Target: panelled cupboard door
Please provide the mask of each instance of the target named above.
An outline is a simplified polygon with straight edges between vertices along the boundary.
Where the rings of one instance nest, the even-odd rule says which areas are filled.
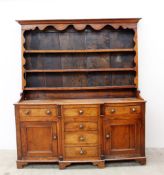
[[[127,119],[129,120],[123,119],[125,120],[120,119],[116,120],[117,119],[112,119],[110,120],[104,120],[104,152],[106,157],[113,158],[116,156],[125,156],[129,157],[137,155],[139,155],[140,151],[140,147],[141,125],[140,119]]]
[[[40,157],[57,157],[57,123],[55,122],[23,122],[21,125],[21,131],[22,149],[22,153],[24,158],[32,158],[36,159]]]

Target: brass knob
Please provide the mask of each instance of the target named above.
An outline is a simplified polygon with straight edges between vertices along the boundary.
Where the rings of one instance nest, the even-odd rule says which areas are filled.
[[[132,108],[132,112],[135,112],[136,110],[136,108]]]
[[[81,141],[85,141],[85,137],[84,136],[80,136],[79,139]]]
[[[84,153],[85,152],[81,149],[83,148],[80,149],[80,154],[83,155]]]
[[[111,113],[115,113],[115,109],[111,109]]]
[[[83,110],[79,110],[79,114],[81,115],[85,112]]]
[[[110,138],[110,134],[106,134],[106,139],[109,139]]]
[[[25,111],[25,115],[29,115],[30,114],[30,110],[26,110],[28,111]]]
[[[56,134],[55,136],[54,134],[53,139],[56,140],[57,138]]]
[[[50,109],[49,111],[48,109],[46,112],[47,115],[50,115],[51,113]]]
[[[80,129],[83,129],[84,127],[83,123],[82,125],[81,123],[79,126]]]

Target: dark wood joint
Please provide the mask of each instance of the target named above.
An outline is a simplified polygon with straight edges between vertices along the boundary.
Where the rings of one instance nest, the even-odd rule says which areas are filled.
[[[61,113],[61,105],[57,105],[57,116],[60,120],[61,116],[62,118]]]
[[[100,104],[100,116],[103,117],[104,117],[105,109],[104,104]]]

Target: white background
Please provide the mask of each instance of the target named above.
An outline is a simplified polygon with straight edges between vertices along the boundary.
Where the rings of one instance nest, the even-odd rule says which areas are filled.
[[[14,21],[17,19],[41,19],[88,18],[113,18],[136,17],[142,17],[142,19],[138,25],[139,49],[139,88],[141,91],[141,95],[147,100],[146,115],[146,147],[164,147],[164,70],[164,36],[163,32],[164,28],[164,4],[162,4],[162,0],[97,0],[57,0],[41,2],[41,0],[30,0],[26,1],[20,0],[0,0],[0,149],[16,149],[14,108],[12,104],[19,100],[21,89],[21,59],[20,26]]]

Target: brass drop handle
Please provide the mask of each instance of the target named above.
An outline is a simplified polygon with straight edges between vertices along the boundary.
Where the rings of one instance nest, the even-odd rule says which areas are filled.
[[[84,136],[80,136],[79,139],[81,141],[85,141],[85,137]]]
[[[25,115],[29,115],[30,114],[30,110],[26,110],[25,113]]]
[[[53,138],[55,141],[57,139],[57,135],[54,135]]]
[[[136,108],[132,108],[132,112],[136,112]]]
[[[109,139],[110,138],[110,134],[106,134],[106,139]]]
[[[83,110],[79,110],[79,114],[81,115],[85,112]]]
[[[51,114],[51,111],[50,110],[46,110],[46,114],[49,115]]]
[[[84,152],[81,147],[79,154],[80,153],[82,156],[84,153]]]
[[[115,109],[111,109],[111,113],[115,113]]]
[[[80,129],[83,129],[84,127],[83,123],[82,125],[81,123],[79,126]]]

